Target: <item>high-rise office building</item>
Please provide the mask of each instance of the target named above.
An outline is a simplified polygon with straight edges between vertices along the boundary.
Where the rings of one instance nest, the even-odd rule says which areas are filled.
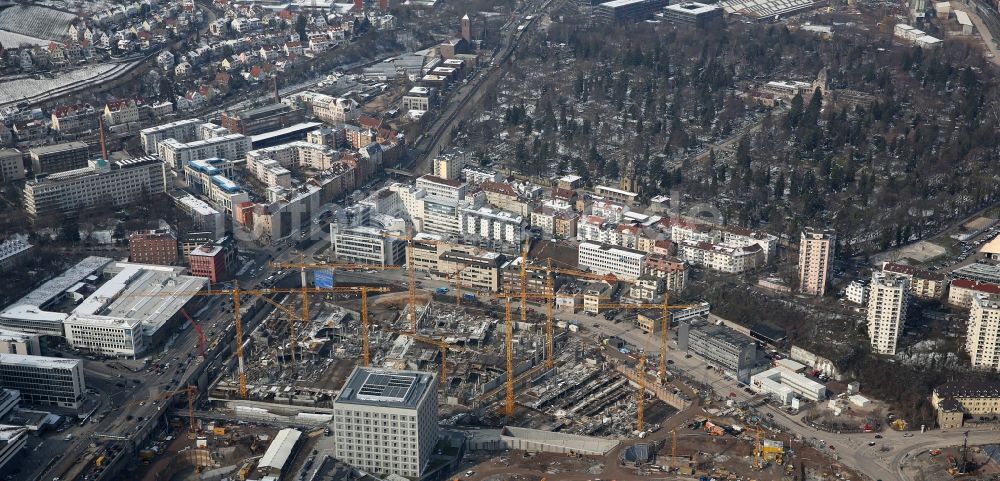
[[[335,456],[359,469],[379,474],[394,474],[416,479],[423,473],[438,439],[437,392],[437,376],[431,372],[403,371],[356,367],[334,402],[335,418],[334,438],[335,442]]]
[[[831,230],[822,230],[807,228],[801,234],[799,250],[799,275],[801,292],[822,297],[825,293],[836,241],[836,234]]]
[[[872,276],[867,313],[868,330],[872,351],[879,354],[895,355],[897,348],[897,343],[903,328],[905,321],[909,296],[909,279],[905,276],[889,272],[882,272],[876,271]]]

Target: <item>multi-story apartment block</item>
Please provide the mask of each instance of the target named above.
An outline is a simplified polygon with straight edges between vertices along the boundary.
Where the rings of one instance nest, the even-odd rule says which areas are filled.
[[[247,163],[246,168],[251,175],[269,186],[291,187],[291,175],[289,167],[309,168],[315,170],[328,170],[340,159],[339,153],[328,146],[301,141],[297,141],[263,149],[253,150],[246,154]]]
[[[801,233],[799,252],[799,269],[800,291],[809,295],[824,296],[828,282],[828,277],[833,259],[836,242],[836,234],[830,230],[821,230],[808,228]]]
[[[438,426],[437,379],[433,373],[376,369],[365,367],[356,367],[333,403],[335,422],[333,432],[336,457],[357,468],[373,473],[398,475],[416,479],[424,473],[439,436]]]
[[[476,238],[492,240],[514,244],[521,242],[524,232],[524,221],[522,216],[513,214],[504,210],[495,209],[483,206],[478,208],[461,208],[458,213],[461,227],[461,233],[469,238]]]
[[[135,263],[165,265],[175,265],[178,261],[178,243],[176,234],[171,229],[159,229],[133,233],[129,239],[130,261]]]
[[[678,243],[678,257],[683,260],[695,266],[702,266],[709,269],[729,273],[742,273],[750,271],[763,265],[765,256],[762,248],[756,244],[743,247],[736,247],[723,244],[714,244],[689,240],[685,240]]]
[[[331,238],[331,245],[334,249],[336,257],[339,261],[383,266],[390,265],[402,265],[405,261],[406,244],[397,238],[387,237],[383,230],[370,227],[360,226],[343,229],[336,224],[331,224],[330,228]]]
[[[431,233],[446,235],[459,235],[462,231],[462,227],[459,216],[459,206],[457,202],[448,200],[424,198],[422,210],[423,214],[421,226],[421,230]]]
[[[601,312],[607,309],[607,305],[614,303],[611,297],[611,286],[607,283],[598,281],[587,284],[583,289],[583,312],[587,313],[596,314]]]
[[[89,146],[83,142],[69,142],[65,143],[32,148],[29,152],[32,164],[32,171],[34,175],[50,174],[83,168],[87,167],[89,159]]]
[[[430,87],[416,86],[410,89],[401,99],[401,105],[404,110],[414,110],[427,111],[434,102],[436,89]]]
[[[148,154],[152,155],[158,153],[157,146],[161,141],[172,138],[180,142],[190,142],[196,140],[197,126],[204,122],[197,118],[191,118],[165,124],[145,129],[140,132],[140,137],[144,151]]]
[[[70,359],[14,354],[0,354],[0,384],[5,388],[19,391],[22,403],[35,406],[51,406],[78,410],[83,404],[86,385],[84,380],[82,362],[77,359]]]
[[[910,281],[911,294],[917,298],[933,300],[942,298],[947,284],[947,280],[943,274],[916,269],[911,266],[896,263],[884,262],[882,267],[883,271],[897,274],[908,277]]]
[[[990,294],[1000,294],[1000,285],[984,282],[980,282],[967,279],[955,279],[951,281],[948,293],[947,304],[953,307],[963,309],[970,309],[975,295],[979,293]]]
[[[578,249],[578,264],[581,269],[588,269],[597,274],[611,274],[624,279],[637,279],[642,275],[647,253],[631,249],[604,244],[589,242],[580,242]]]
[[[104,110],[104,121],[109,126],[113,126],[138,122],[140,119],[140,108],[142,104],[141,100],[131,99],[125,99],[108,102]]]
[[[868,305],[869,289],[866,282],[855,280],[850,283],[845,290],[845,296],[849,302],[861,305]]]
[[[499,182],[503,179],[502,175],[494,171],[470,166],[466,166],[462,168],[462,174],[467,182],[474,185],[477,185],[487,181],[494,182]]]
[[[894,355],[897,349],[897,343],[902,331],[906,318],[909,295],[909,278],[889,272],[875,272],[872,277],[867,312],[868,330],[872,351],[879,354]]]
[[[484,181],[479,184],[486,197],[488,203],[501,210],[508,211],[520,216],[528,216],[531,210],[530,204],[516,192],[510,184],[506,183],[488,181]]]
[[[24,160],[22,152],[16,149],[0,149],[0,182],[7,183],[14,181],[25,179],[25,169]]]
[[[221,113],[220,124],[231,132],[246,135],[251,135],[285,128],[302,121],[302,110],[294,108],[284,103],[275,103],[240,111],[229,111]]]
[[[25,209],[31,216],[38,217],[56,213],[71,212],[78,209],[92,207],[109,200],[115,205],[122,205],[134,202],[146,195],[153,195],[165,192],[167,183],[165,164],[155,157],[141,157],[108,163],[102,160],[91,161],[89,167],[50,175],[45,178],[27,181],[23,192]]]
[[[678,291],[682,290],[686,287],[688,278],[689,268],[688,264],[684,261],[676,258],[660,254],[649,254],[646,259],[644,268],[644,272],[649,275],[663,280],[665,288],[669,291]]]
[[[977,293],[973,297],[967,328],[965,348],[969,355],[973,367],[995,371],[1000,371],[1000,295],[996,294]]]
[[[184,174],[187,185],[195,193],[207,198],[210,202],[226,213],[232,215],[238,205],[249,201],[249,194],[238,184],[230,179],[233,174],[233,162],[218,158],[208,158],[208,159],[188,161],[184,168]]]
[[[165,163],[175,170],[182,170],[185,164],[193,160],[215,158],[234,160],[244,158],[251,147],[251,139],[241,134],[228,134],[223,136],[207,138],[186,143],[170,138],[160,141],[157,146],[158,153]]]
[[[629,212],[629,207],[623,204],[601,199],[593,201],[591,205],[591,214],[602,217],[609,222],[620,222],[623,220],[625,212]]]
[[[425,175],[418,178],[415,183],[416,189],[422,189],[425,193],[425,199],[435,201],[444,201],[456,203],[464,199],[466,194],[466,184],[457,180],[450,180],[430,175]]]
[[[70,135],[77,133],[93,130],[97,128],[97,114],[95,109],[90,104],[85,103],[62,106],[54,109],[51,115],[51,128],[63,135]]]
[[[439,256],[437,271],[432,271],[432,275],[442,278],[453,279],[454,274],[458,273],[459,279],[463,286],[473,289],[484,289],[493,292],[499,291],[502,284],[502,268],[506,257],[499,253],[478,249],[467,249],[463,246],[450,249]]]
[[[361,115],[361,108],[357,102],[348,98],[340,98],[314,92],[302,92],[293,97],[292,102],[303,106],[307,112],[312,114],[319,119],[325,122],[336,125],[355,120]]]

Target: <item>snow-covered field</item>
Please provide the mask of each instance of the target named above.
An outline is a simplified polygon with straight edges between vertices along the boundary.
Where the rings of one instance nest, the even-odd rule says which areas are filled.
[[[14,78],[0,78],[0,105],[15,103],[25,100],[32,101],[69,90],[73,84],[95,82],[101,80],[109,74],[130,68],[134,63],[128,64],[104,64],[88,66],[59,73],[54,79],[43,78],[36,79],[26,76],[21,76]]]
[[[6,9],[0,12],[0,29],[28,36],[51,40],[60,40],[66,36],[68,27],[76,17],[72,14],[48,8],[37,6],[22,6],[18,5]]]
[[[36,45],[47,46],[50,42],[50,40],[33,37],[3,30],[0,30],[0,43],[6,48],[14,48],[26,45]]]

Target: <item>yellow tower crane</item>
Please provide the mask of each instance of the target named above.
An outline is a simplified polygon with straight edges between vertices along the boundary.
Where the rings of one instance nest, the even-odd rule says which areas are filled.
[[[641,433],[644,429],[644,409],[646,389],[646,356],[644,351],[639,357],[638,374],[637,412],[637,419],[636,430]]]
[[[271,262],[270,267],[278,269],[299,269],[302,273],[301,284],[302,289],[307,289],[306,270],[326,269],[348,271],[369,270],[401,270],[402,266],[358,263],[275,263]],[[370,365],[370,356],[368,298],[369,293],[381,293],[390,292],[389,288],[363,287],[353,288],[361,292],[362,302],[361,320],[362,324],[363,361],[365,366]],[[303,316],[309,312],[306,306],[308,303],[308,291],[303,290]]]
[[[507,297],[505,306],[505,322],[506,338],[505,342],[506,356],[506,367],[507,375],[505,403],[505,413],[508,417],[514,415],[515,403],[513,380],[514,375],[513,368],[513,324],[510,297]]]
[[[383,236],[389,238],[393,238],[405,241],[407,243],[406,254],[406,266],[408,273],[408,291],[409,313],[410,328],[412,332],[417,333],[417,319],[416,310],[417,306],[416,299],[416,269],[414,265],[413,252],[415,242],[437,245],[444,242],[433,239],[415,239],[412,233],[412,226],[407,226],[407,235],[401,235],[390,233],[384,233]]]

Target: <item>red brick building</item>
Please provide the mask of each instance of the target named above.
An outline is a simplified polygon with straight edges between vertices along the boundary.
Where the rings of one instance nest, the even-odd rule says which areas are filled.
[[[178,261],[178,241],[174,231],[167,229],[132,233],[129,240],[130,254],[130,261],[136,263],[163,265],[175,265]]]
[[[227,236],[212,243],[207,243],[192,250],[188,255],[188,259],[191,275],[208,278],[212,284],[230,279],[238,269],[238,251],[235,240],[231,236]]]

